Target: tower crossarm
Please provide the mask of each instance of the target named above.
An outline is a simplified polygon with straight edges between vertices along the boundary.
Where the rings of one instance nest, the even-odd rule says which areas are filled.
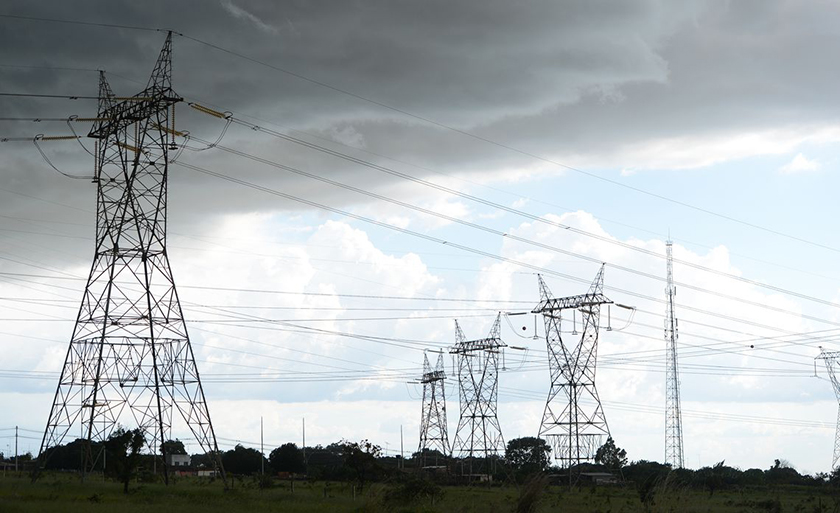
[[[154,113],[168,108],[173,104],[183,101],[171,88],[161,89],[153,85],[128,99],[115,104],[100,114],[96,123],[89,132],[88,137],[102,139],[106,138],[110,135],[139,121],[151,118]]]
[[[838,379],[837,372],[838,362],[840,362],[840,351],[823,351],[815,358],[819,360],[824,360],[826,369],[834,389],[837,398],[840,399],[840,380]]]
[[[834,360],[840,359],[840,351],[822,351],[819,356],[815,359]]]
[[[493,351],[507,346],[500,339],[494,338],[487,338],[485,339],[481,339],[463,342],[458,344],[450,349],[450,354],[467,354],[479,351]]]
[[[424,373],[422,377],[420,383],[425,384],[430,383],[438,381],[445,380],[446,376],[444,371],[440,370]]]
[[[572,296],[561,298],[548,298],[542,301],[530,312],[534,314],[544,313],[566,309],[575,309],[589,306],[605,304],[611,304],[614,302],[599,292],[595,294],[587,294]]]

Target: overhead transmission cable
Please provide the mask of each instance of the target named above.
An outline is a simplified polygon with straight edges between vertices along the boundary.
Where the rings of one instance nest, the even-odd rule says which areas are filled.
[[[426,180],[297,138],[232,117],[225,112],[225,119],[245,127],[324,153],[443,192],[525,218],[529,220],[582,235],[661,259],[666,257],[659,252],[650,250],[606,236],[561,223],[533,214]],[[674,259],[675,262],[689,267],[778,292],[834,307],[840,308],[840,304],[793,291],[680,259]],[[217,146],[221,150],[269,165],[285,166],[281,169],[291,172],[363,194],[367,191],[321,177],[244,152],[230,148]],[[594,261],[598,260],[573,252],[565,252],[571,256]],[[647,273],[646,277],[666,281],[663,277]],[[691,288],[688,284],[676,283],[680,286]],[[614,264],[609,264],[613,267],[626,270]],[[502,234],[512,238],[512,234]]]
[[[421,233],[332,207],[237,178],[179,161],[173,163],[173,164],[264,192],[355,219],[437,243],[447,245],[493,259],[511,263],[546,274],[588,284],[588,280],[502,256],[475,248],[448,241],[426,234]],[[763,327],[760,323],[755,322],[720,313],[706,311],[693,307],[685,306],[684,309],[694,311],[723,319]],[[659,303],[663,303],[666,300],[614,287],[608,287],[612,290]],[[782,332],[789,331],[781,328],[764,326],[770,329]],[[839,325],[828,320],[823,320],[824,323]]]
[[[515,147],[432,119],[373,99],[287,69],[204,40],[176,31],[171,31],[176,35],[216,50],[333,91],[452,132],[546,163],[562,168],[642,194],[664,201],[762,231],[834,252],[840,252],[840,249],[746,221],[702,207],[698,206],[587,171]],[[70,24],[143,31],[161,32],[169,29],[53,18],[6,14],[0,14],[0,18]]]
[[[458,224],[547,250],[575,257],[595,263],[603,263],[600,259],[577,253],[554,246],[518,236],[456,217],[451,216],[337,181],[282,164],[231,148],[219,145],[217,149],[273,167],[287,171],[380,200],[413,210]],[[683,287],[712,295],[789,315],[799,316],[817,321],[840,326],[840,323],[790,311],[790,310],[754,301],[685,283],[676,283]],[[611,267],[625,272],[660,281],[665,280],[661,276],[634,269],[629,267],[608,263]],[[840,308],[838,304],[791,291],[787,293],[831,306]],[[190,166],[177,160],[174,164]]]

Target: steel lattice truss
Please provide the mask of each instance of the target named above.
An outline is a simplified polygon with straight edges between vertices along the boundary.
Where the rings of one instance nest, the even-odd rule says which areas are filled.
[[[604,268],[602,265],[587,294],[555,299],[540,275],[539,282],[541,300],[532,313],[542,314],[544,318],[551,384],[539,432],[539,436],[551,446],[555,458],[561,467],[570,469],[583,462],[593,460],[596,452],[609,432],[607,423],[595,385],[595,378],[598,336],[601,305],[613,303],[603,293],[603,278]],[[565,309],[580,310],[583,326],[580,342],[573,348],[566,347],[561,336],[561,312]]]
[[[681,413],[680,390],[677,349],[678,333],[678,325],[674,309],[676,290],[673,280],[673,266],[672,243],[669,239],[666,245],[667,259],[666,313],[665,324],[666,356],[666,426],[665,449],[665,463],[670,464],[672,468],[684,468],[683,434]]]
[[[427,451],[436,450],[442,455],[450,455],[450,450],[447,427],[445,392],[444,386],[446,377],[444,370],[443,353],[439,353],[434,370],[432,370],[427,354],[424,353],[423,375],[421,381],[423,385],[423,395],[419,450],[423,459],[423,466],[425,466],[425,459]]]
[[[496,319],[487,338],[468,341],[456,320],[456,343],[450,352],[457,355],[460,408],[460,416],[452,449],[454,455],[472,460],[476,458],[487,458],[504,451],[504,442],[497,415],[498,381],[499,356],[505,345],[500,338],[501,324],[501,313]]]
[[[95,182],[97,186],[97,218],[95,255],[39,453],[39,469],[54,450],[68,435],[86,440],[88,449],[83,462],[83,474],[91,470],[99,456],[91,451],[91,442],[105,441],[118,424],[135,425],[143,430],[149,448],[163,460],[164,477],[168,481],[163,443],[170,438],[175,409],[204,451],[213,453],[221,470],[218,448],[167,255],[166,244],[166,207],[169,152],[177,148],[172,140],[177,133],[173,125],[174,105],[182,100],[171,88],[171,37],[169,33],[146,88],[130,99],[117,103],[103,73],[100,73],[100,94],[98,118],[89,135],[96,140]]]
[[[840,401],[840,382],[837,375],[840,370],[840,352],[833,352],[821,351],[820,355],[816,358],[824,360],[827,371],[838,401]],[[837,468],[840,463],[840,409],[838,409],[838,416],[832,462],[832,471]]]

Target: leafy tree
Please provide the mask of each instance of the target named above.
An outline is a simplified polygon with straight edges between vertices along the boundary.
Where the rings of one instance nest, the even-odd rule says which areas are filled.
[[[524,474],[528,474],[543,471],[549,466],[549,455],[551,450],[545,440],[533,437],[523,437],[510,440],[507,445],[505,455],[506,459],[513,469]]]
[[[184,445],[180,440],[176,439],[177,440],[169,440],[164,442],[163,446],[165,450],[166,454],[170,454],[187,455],[187,452]]]
[[[105,449],[107,453],[107,460],[106,473],[123,483],[123,492],[128,493],[129,484],[132,478],[136,477],[138,465],[141,459],[140,451],[146,442],[142,430],[138,428],[128,432],[119,426],[105,442]]]
[[[49,457],[45,463],[45,468],[52,470],[77,470],[79,469],[85,453],[88,449],[88,442],[83,439],[77,439],[62,445],[58,445],[52,448]],[[90,451],[94,458],[100,453],[103,445],[99,442],[90,442]],[[101,456],[98,460],[95,470],[102,470],[102,459]]]
[[[801,484],[803,480],[801,475],[796,470],[787,460],[781,459],[776,459],[773,466],[769,469],[765,471],[765,475],[766,481],[770,484]]]
[[[263,457],[256,449],[245,447],[238,443],[233,450],[226,451],[222,456],[222,463],[226,471],[236,474],[253,474],[260,471]]]
[[[281,472],[300,473],[305,471],[305,463],[302,451],[293,443],[287,443],[271,451],[269,458],[269,462],[274,471]]]
[[[425,465],[445,465],[449,457],[437,449],[432,449],[426,448],[421,451],[412,453],[411,459],[419,461]]]
[[[331,443],[325,447],[320,445],[306,449],[306,471],[309,476],[316,479],[331,480],[348,480],[354,477],[354,472],[344,465],[344,446],[340,443]]]
[[[614,471],[620,469],[627,464],[628,459],[627,459],[625,450],[617,447],[612,437],[608,437],[607,441],[596,451],[595,462],[601,464]]]
[[[341,445],[343,450],[345,465],[354,472],[359,483],[360,490],[363,489],[367,481],[373,478],[379,470],[379,465],[376,459],[381,456],[381,447],[374,444],[365,438],[360,443],[346,441],[342,441]]]
[[[211,451],[207,453],[200,453],[191,455],[190,459],[192,467],[205,468],[212,468],[216,467],[215,456],[215,451]]]
[[[828,481],[830,486],[835,487],[840,487],[840,465],[832,470],[828,477]]]

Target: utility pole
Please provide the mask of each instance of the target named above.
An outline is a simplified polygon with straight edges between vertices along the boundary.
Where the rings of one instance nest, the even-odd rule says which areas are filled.
[[[264,449],[264,439],[263,422],[263,418],[261,415],[260,422],[260,442],[261,464],[261,476],[265,475],[264,474],[264,464],[265,460]]]
[[[404,456],[403,435],[403,427],[404,426],[400,425],[400,457],[401,455],[400,462],[400,468],[404,469]]]
[[[673,265],[672,242],[669,238],[666,244],[667,270],[665,333],[666,347],[666,425],[665,448],[665,463],[670,464],[672,469],[684,468],[684,454],[679,381],[677,348],[678,334],[678,323],[675,313],[675,305],[676,287],[673,280]]]
[[[840,381],[837,375],[840,364],[840,351],[828,352],[822,349],[820,355],[815,359],[820,359],[824,361],[829,377],[837,399],[840,401]],[[835,438],[831,470],[834,471],[840,462],[840,409],[838,409],[838,415]]]
[[[15,472],[17,473],[19,469],[18,462],[18,426],[15,426]]]
[[[306,468],[306,452],[305,431],[305,418],[306,417],[302,418],[302,447],[304,463],[304,464]]]
[[[102,71],[99,75],[99,109],[89,136],[95,140],[94,182],[97,196],[97,219],[94,257],[39,451],[35,476],[74,426],[79,426],[86,446],[82,456],[82,476],[94,468],[102,451],[92,454],[93,443],[106,441],[118,424],[137,423],[156,462],[162,458],[164,481],[169,483],[165,443],[171,436],[173,418],[181,417],[204,452],[212,454],[226,486],[227,482],[167,253],[166,239],[168,171],[171,155],[179,149],[174,137],[186,135],[174,128],[174,108],[182,100],[172,88],[172,35],[169,31],[146,88],[136,95],[118,102]]]
[[[436,450],[443,455],[450,455],[447,423],[445,389],[445,377],[443,353],[439,352],[434,371],[431,367],[427,354],[424,352],[423,374],[420,381],[423,386],[423,392],[420,429],[420,440],[418,449],[421,459],[421,468],[426,466],[426,453],[432,450]]]
[[[456,320],[456,344],[449,352],[457,355],[460,408],[460,416],[453,447],[453,455],[469,459],[469,473],[484,470],[483,465],[488,463],[491,456],[495,456],[504,450],[504,442],[497,415],[499,355],[505,346],[500,337],[501,325],[501,314],[498,314],[487,338],[468,341]],[[474,460],[478,457],[483,458],[477,470],[473,468]]]
[[[602,265],[588,292],[582,295],[554,299],[542,276],[538,276],[541,300],[531,313],[542,314],[544,318],[550,376],[551,383],[538,435],[548,443],[561,467],[569,470],[569,485],[575,485],[579,476],[581,462],[594,461],[595,453],[609,434],[609,429],[595,384],[595,378],[601,304],[613,304],[603,293],[604,264]],[[565,308],[580,312],[583,326],[580,340],[575,347],[568,346],[563,342],[561,334],[561,313]]]

